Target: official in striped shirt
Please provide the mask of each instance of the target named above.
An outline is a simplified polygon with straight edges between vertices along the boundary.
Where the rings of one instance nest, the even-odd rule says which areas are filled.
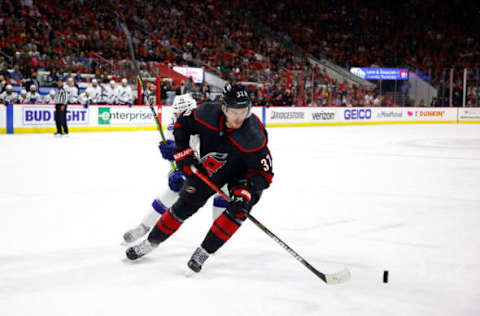
[[[55,111],[55,119],[57,131],[54,135],[68,135],[68,129],[66,117],[68,98],[67,93],[64,88],[62,80],[57,80],[57,92],[54,100],[56,113]]]

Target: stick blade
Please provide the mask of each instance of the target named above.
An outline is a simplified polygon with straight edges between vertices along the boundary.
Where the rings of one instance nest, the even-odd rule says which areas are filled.
[[[335,273],[325,275],[327,284],[339,284],[344,283],[350,280],[351,278],[351,273],[346,267],[345,269]]]

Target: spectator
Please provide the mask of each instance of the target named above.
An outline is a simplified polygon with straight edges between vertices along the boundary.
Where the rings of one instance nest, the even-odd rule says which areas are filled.
[[[267,102],[263,94],[264,93],[257,93],[257,106],[266,106],[267,104]]]
[[[4,56],[0,56],[0,70],[3,70],[5,67],[5,69],[7,68],[7,64],[5,60]]]
[[[36,71],[33,71],[29,77],[23,80],[23,84],[25,88],[25,89],[29,89],[31,92],[31,86],[34,85],[36,91],[39,91],[40,84],[38,78],[37,80],[37,75]]]
[[[0,93],[3,93],[6,89],[7,83],[4,76],[0,74]]]
[[[187,90],[185,86],[185,81],[181,81],[181,85],[176,89],[176,95],[183,95],[187,93]]]
[[[364,102],[366,106],[373,106],[374,100],[373,94],[371,92],[367,92],[364,96]]]
[[[211,93],[209,85],[208,86],[207,82],[203,82],[201,89],[201,93],[203,101],[204,100],[210,100],[210,95]]]
[[[62,76],[59,74],[58,73],[56,68],[52,68],[48,75],[46,76],[45,80],[45,84],[48,86],[56,86],[57,82],[57,81],[62,79]]]
[[[194,85],[193,81],[192,76],[190,76],[186,84],[186,92],[191,94],[192,93],[194,89]]]
[[[286,89],[284,94],[282,96],[281,105],[286,106],[294,106],[293,97],[290,89]]]
[[[161,87],[161,101],[163,105],[167,104],[168,96],[168,91],[170,90],[170,86],[168,82],[169,81],[163,81]]]
[[[382,95],[378,95],[374,100],[373,102],[373,106],[375,107],[379,107],[384,105],[383,97]]]
[[[15,81],[20,81],[24,78],[22,74],[19,69],[19,66],[17,65],[15,65],[13,70],[10,74],[11,79]]]

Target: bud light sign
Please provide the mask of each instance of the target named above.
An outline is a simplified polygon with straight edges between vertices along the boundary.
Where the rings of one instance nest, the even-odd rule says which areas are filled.
[[[409,80],[409,73],[408,69],[388,68],[375,68],[355,67],[350,68],[350,72],[356,76],[366,80]]]
[[[33,126],[46,125],[48,126],[55,125],[55,108],[52,106],[23,106],[23,126]],[[69,124],[74,125],[88,125],[89,121],[88,110],[80,106],[71,106],[67,108],[66,118]]]
[[[370,109],[345,109],[344,114],[344,119],[347,120],[371,120],[372,116],[372,110]]]

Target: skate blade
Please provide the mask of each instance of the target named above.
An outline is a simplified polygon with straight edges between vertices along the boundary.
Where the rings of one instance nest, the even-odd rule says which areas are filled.
[[[187,267],[188,268],[185,268],[184,272],[184,276],[187,278],[191,278],[195,277],[198,273],[194,272],[194,271]]]
[[[135,241],[131,242],[123,241],[119,244],[124,247],[129,247],[134,245]]]

